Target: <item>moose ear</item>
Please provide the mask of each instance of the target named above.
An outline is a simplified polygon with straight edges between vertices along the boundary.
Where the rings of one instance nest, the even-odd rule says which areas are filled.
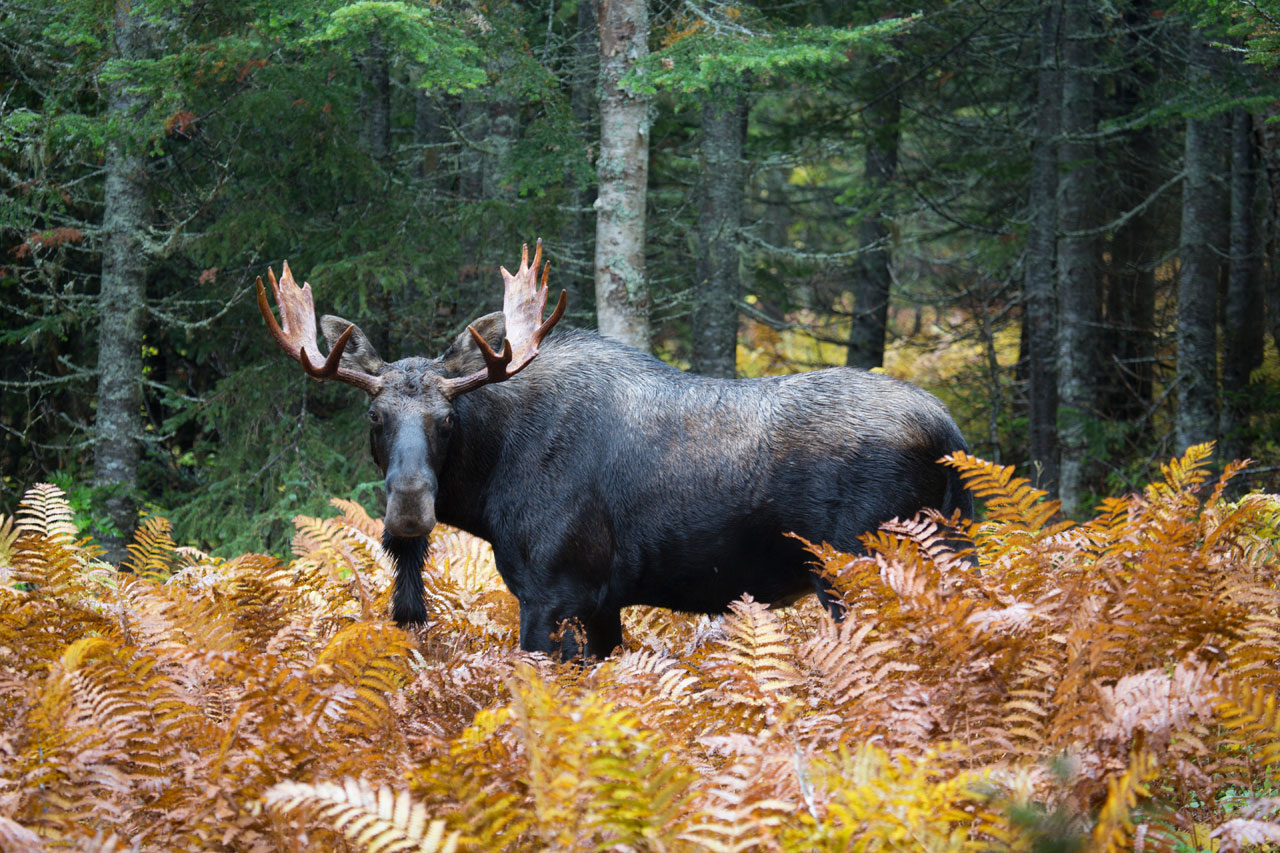
[[[364,333],[350,321],[334,315],[324,315],[321,319],[321,330],[331,349],[338,339],[349,326],[354,327],[341,358],[340,366],[373,375],[380,375],[386,368],[385,362],[381,359]]]
[[[483,367],[485,363],[479,349],[468,330],[464,329],[455,339],[440,359],[445,369],[445,376],[457,376],[471,373]],[[495,352],[501,352],[505,335],[505,315],[500,311],[482,316],[470,324]]]

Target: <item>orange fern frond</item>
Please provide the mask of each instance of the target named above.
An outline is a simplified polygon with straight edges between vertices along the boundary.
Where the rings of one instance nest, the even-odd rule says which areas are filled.
[[[384,531],[384,525],[381,519],[375,519],[368,515],[363,506],[354,501],[337,498],[332,498],[329,503],[342,513],[341,521],[349,527],[357,530],[374,541],[380,541]]]
[[[1060,501],[1046,499],[1048,492],[1032,487],[1028,479],[1014,476],[1014,466],[1001,466],[960,451],[943,458],[943,463],[958,471],[965,484],[976,497],[983,499],[986,520],[997,523],[1010,530],[1032,533],[1040,533],[1060,509]]]

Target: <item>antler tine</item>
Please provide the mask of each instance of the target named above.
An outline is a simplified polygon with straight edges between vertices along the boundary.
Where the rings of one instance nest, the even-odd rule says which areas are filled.
[[[283,351],[301,364],[307,374],[319,380],[337,380],[362,389],[371,395],[377,393],[382,381],[375,376],[340,366],[342,355],[355,329],[354,325],[349,325],[334,343],[324,361],[317,367],[309,356],[308,347],[315,348],[316,324],[313,298],[310,284],[306,283],[301,287],[297,287],[286,260],[278,281],[272,269],[268,268],[268,277],[280,312],[281,322],[277,323],[271,308],[260,276],[257,280],[257,303],[271,334]]]
[[[465,393],[488,383],[504,381],[526,367],[537,355],[540,342],[564,314],[567,304],[567,295],[563,290],[551,316],[542,321],[548,292],[549,264],[542,264],[542,241],[538,239],[533,264],[529,265],[529,246],[523,244],[521,263],[515,275],[500,267],[504,280],[504,316],[507,333],[501,354],[496,353],[473,327],[468,327],[486,363],[485,368],[470,375],[449,380],[449,390],[454,395]],[[538,278],[539,266],[542,272],[540,286]]]

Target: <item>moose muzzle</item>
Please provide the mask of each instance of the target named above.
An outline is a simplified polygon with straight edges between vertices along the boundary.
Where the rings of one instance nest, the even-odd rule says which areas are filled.
[[[393,535],[400,537],[426,536],[436,525],[435,502],[437,490],[437,478],[429,463],[429,449],[425,434],[415,429],[401,429],[393,442],[386,476],[387,506],[385,518],[386,529]]]

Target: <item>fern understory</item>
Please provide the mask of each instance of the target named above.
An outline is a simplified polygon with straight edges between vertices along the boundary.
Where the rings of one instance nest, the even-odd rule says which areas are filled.
[[[52,485],[31,488],[15,519],[0,519],[0,850],[981,850],[1238,849],[1280,842],[1280,708],[1279,498],[1259,495],[1228,501],[1223,488],[1237,467],[1210,481],[1206,445],[1165,466],[1164,479],[1137,495],[1106,501],[1088,524],[1054,523],[1056,506],[1006,469],[963,455],[951,460],[987,506],[983,521],[960,523],[981,568],[956,557],[943,542],[957,533],[939,518],[893,523],[869,538],[867,558],[813,548],[849,615],[838,625],[812,602],[776,611],[744,598],[720,621],[637,607],[626,614],[626,649],[608,661],[565,665],[516,650],[518,614],[484,543],[457,531],[437,531],[425,575],[431,625],[407,634],[385,620],[393,572],[378,544],[381,525],[352,503],[335,500],[336,518],[297,518],[292,562],[251,554],[226,561],[176,546],[166,522],[153,517],[139,530],[126,575],[99,562],[93,544],[79,540],[66,498]]]

